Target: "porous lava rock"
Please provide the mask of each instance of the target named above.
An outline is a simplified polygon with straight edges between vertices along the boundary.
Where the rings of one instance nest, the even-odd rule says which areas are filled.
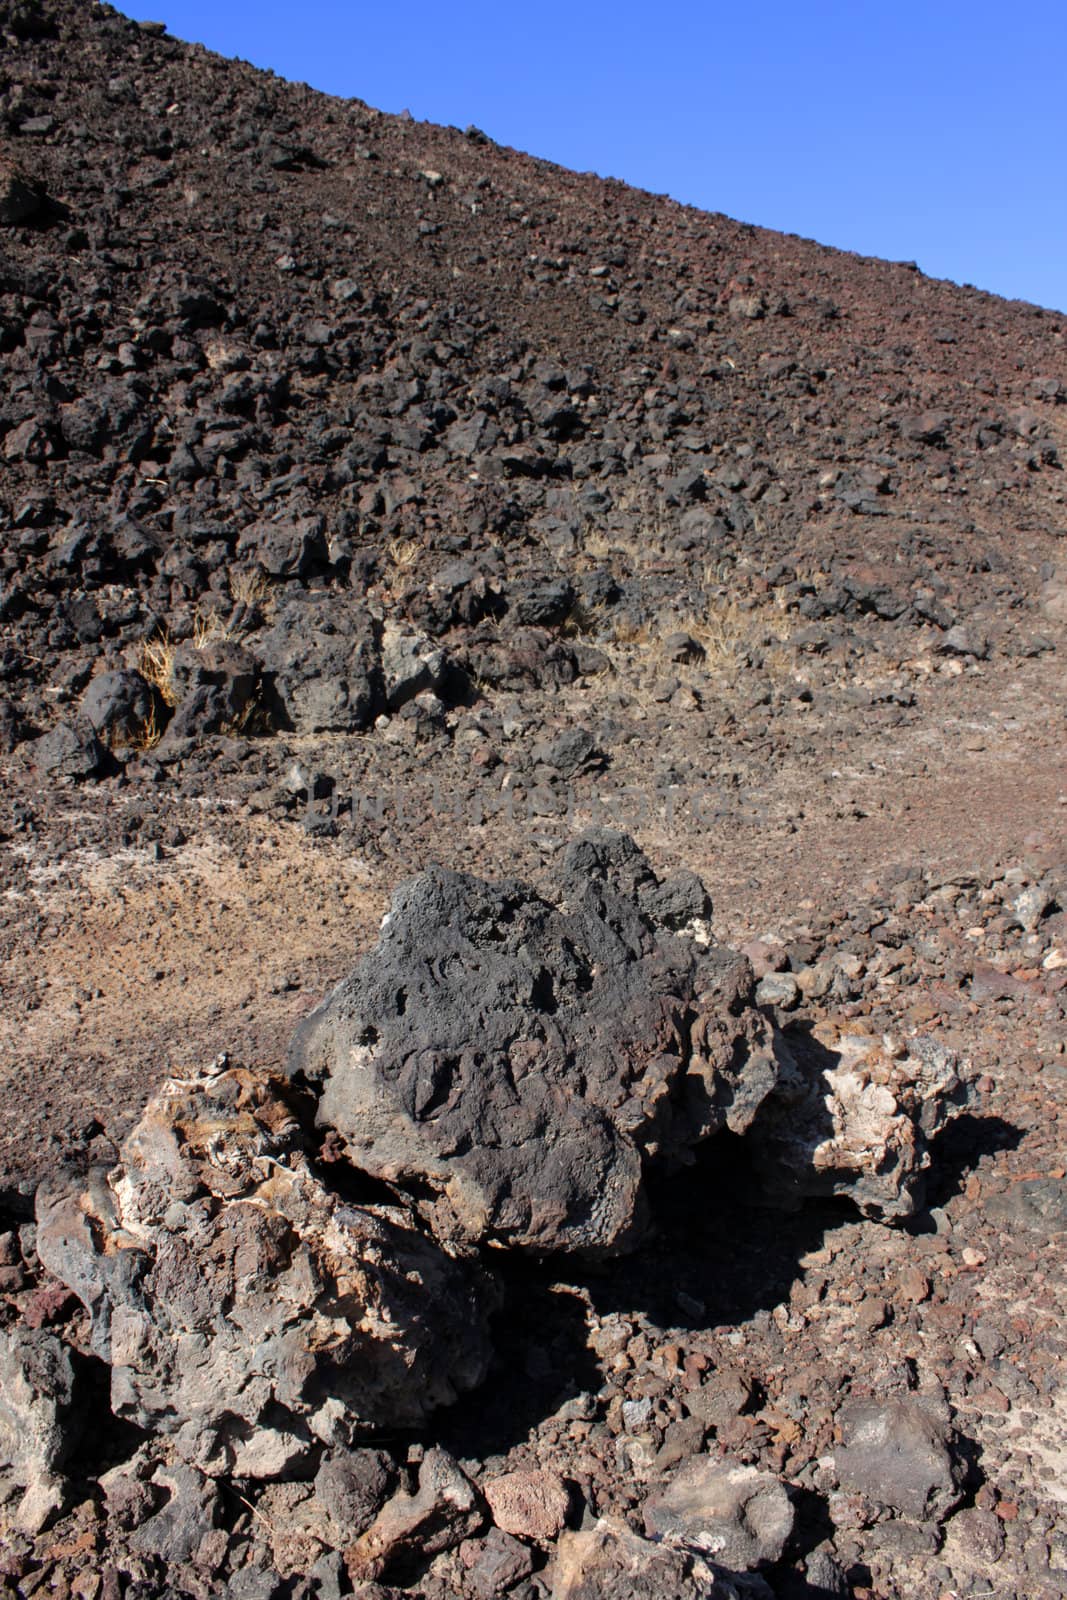
[[[202,643],[183,642],[174,651],[171,684],[178,701],[177,708],[166,729],[165,744],[173,747],[178,741],[215,733],[236,734],[244,727],[254,706],[258,683],[258,662],[248,649],[233,641],[223,639]]]
[[[794,1524],[793,1506],[782,1483],[775,1477],[752,1466],[701,1455],[684,1464],[661,1493],[650,1498],[644,1509],[645,1529],[652,1538],[699,1551],[730,1569],[742,1571],[780,1559]]]
[[[509,1535],[547,1542],[557,1537],[562,1529],[569,1509],[570,1498],[567,1488],[557,1475],[542,1468],[505,1473],[489,1479],[482,1487],[496,1527]]]
[[[61,1467],[77,1438],[76,1420],[72,1413],[74,1374],[69,1353],[57,1337],[45,1330],[16,1327],[0,1331],[0,1499],[15,1490],[22,1491],[15,1513],[15,1524],[25,1532],[37,1533],[61,1506],[67,1490]]]
[[[714,1567],[698,1552],[645,1540],[631,1530],[620,1518],[602,1518],[581,1531],[565,1533],[559,1542],[556,1559],[549,1571],[551,1600],[644,1600],[670,1595],[679,1600],[736,1600],[736,1592],[729,1584],[721,1583]]]
[[[877,1399],[854,1401],[844,1408],[838,1419],[843,1443],[835,1452],[834,1461],[840,1483],[846,1490],[862,1493],[877,1506],[888,1508],[910,1518],[943,1520],[960,1501],[964,1475],[963,1464],[954,1449],[952,1431],[938,1408],[908,1395],[884,1401]]]
[[[955,1054],[931,1038],[915,1038],[908,1050],[887,1048],[884,1039],[866,1032],[844,1032],[830,1022],[815,1025],[809,1043],[799,1041],[795,1055],[778,1047],[783,1070],[774,1093],[762,1106],[749,1137],[768,1197],[788,1205],[809,1197],[835,1195],[850,1198],[867,1217],[888,1222],[902,1221],[913,1215],[923,1203],[931,1140],[962,1108],[967,1089]]]
[[[402,1488],[388,1500],[372,1523],[345,1552],[346,1566],[354,1586],[375,1579],[401,1557],[414,1555],[421,1560],[452,1547],[481,1526],[484,1518],[476,1488],[446,1450],[437,1447],[427,1450],[419,1468],[417,1485],[412,1491]]]
[[[39,776],[78,782],[82,782],[99,774],[107,768],[108,755],[90,723],[81,717],[69,722],[59,722],[28,745],[27,752],[31,766]]]
[[[488,1241],[546,1252],[618,1253],[635,1243],[641,1229],[643,1162],[656,1159],[668,1167],[686,1161],[695,1144],[723,1127],[743,1133],[778,1076],[768,1024],[752,1004],[752,971],[746,959],[708,939],[708,893],[693,875],[661,883],[631,838],[599,829],[568,846],[549,899],[519,881],[487,882],[435,866],[397,889],[376,946],[296,1030],[288,1070],[318,1096],[317,1120],[340,1135],[350,1163],[369,1175],[411,1189],[437,1237],[472,1246]]]
[[[110,748],[120,747],[144,738],[154,715],[155,703],[150,687],[138,673],[127,669],[100,673],[89,684],[82,703],[82,713],[100,740]]]
[[[212,1069],[164,1084],[123,1146],[119,1164],[87,1185],[53,1184],[38,1193],[38,1253],[47,1267],[79,1296],[91,1314],[93,1348],[110,1366],[114,1414],[174,1439],[178,1451],[204,1471],[267,1479],[288,1472],[320,1443],[343,1446],[367,1429],[412,1426],[483,1378],[488,1360],[486,1317],[493,1296],[478,1269],[455,1261],[419,1231],[404,1207],[349,1205],[325,1184],[307,1150],[298,1119],[277,1081],[221,1060]]]
[[[364,608],[341,600],[304,596],[287,601],[270,630],[257,641],[257,651],[275,696],[279,720],[299,733],[348,732],[366,728],[381,706],[381,666],[376,624]]]

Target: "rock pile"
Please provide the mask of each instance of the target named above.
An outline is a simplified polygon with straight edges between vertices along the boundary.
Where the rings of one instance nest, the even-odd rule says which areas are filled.
[[[204,615],[253,651],[280,731],[369,729],[387,706],[373,634],[384,625],[443,642],[470,678],[493,688],[571,683],[605,667],[604,653],[582,634],[626,630],[669,607],[674,653],[683,617],[707,609],[698,574],[730,571],[730,596],[773,593],[808,636],[875,634],[974,661],[1001,647],[1007,601],[1034,609],[1032,562],[1051,551],[1060,489],[1061,323],[890,263],[864,262],[556,169],[454,129],[434,129],[274,79],[79,0],[0,7],[4,146],[0,151],[0,347],[6,368],[0,427],[8,537],[0,551],[0,610],[15,645],[1,680],[28,742],[60,716],[65,723],[96,674],[133,669],[146,639],[190,640]],[[191,702],[163,758],[176,762],[231,728]],[[1026,531],[1025,556],[999,529]],[[156,705],[157,734],[173,708]],[[506,615],[507,635],[483,625]]]
[[[884,1071],[847,1044],[822,1076],[784,1051],[771,1019],[756,1006],[750,963],[712,940],[708,891],[691,873],[660,881],[631,838],[597,829],[569,846],[547,891],[432,869],[397,890],[377,945],[296,1032],[286,1081],[220,1059],[203,1071],[165,1083],[123,1145],[117,1165],[37,1192],[37,1258],[86,1308],[85,1346],[110,1369],[110,1410],[146,1441],[102,1477],[110,1512],[137,1551],[210,1569],[226,1484],[256,1485],[279,1574],[313,1570],[362,1585],[463,1543],[478,1594],[530,1570],[528,1543],[552,1548],[570,1518],[570,1491],[549,1473],[527,1469],[488,1477],[481,1491],[445,1449],[426,1450],[404,1478],[373,1441],[415,1428],[484,1379],[491,1361],[489,1317],[502,1297],[489,1263],[501,1253],[608,1257],[635,1246],[647,1217],[646,1174],[675,1169],[721,1129],[745,1135],[791,1199],[809,1192],[850,1192],[870,1214],[908,1215],[926,1136],[951,1108],[952,1064],[927,1052]],[[696,1454],[645,1505],[646,1541],[606,1523],[561,1544],[553,1594],[594,1596],[626,1571],[637,1585],[672,1581],[680,1593],[723,1594],[727,1575],[780,1559],[793,1527],[793,1507],[777,1479],[748,1465]],[[51,1333],[5,1335],[0,1443],[22,1526],[35,1531],[62,1505],[75,1373],[69,1352]],[[840,1477],[873,1493],[887,1471],[884,1414],[851,1417]],[[925,1414],[902,1411],[925,1452],[932,1504],[954,1505],[956,1471]]]
[[[317,1174],[296,1119],[276,1084],[223,1061],[199,1077],[166,1083],[124,1145],[120,1166],[87,1190],[46,1185],[38,1194],[37,1252],[45,1266],[77,1293],[92,1317],[92,1349],[110,1365],[113,1413],[149,1430],[173,1436],[180,1455],[210,1473],[267,1479],[291,1473],[318,1444],[349,1445],[368,1428],[411,1427],[484,1377],[488,1358],[486,1314],[492,1299],[478,1270],[454,1262],[418,1229],[403,1206],[348,1206]]]

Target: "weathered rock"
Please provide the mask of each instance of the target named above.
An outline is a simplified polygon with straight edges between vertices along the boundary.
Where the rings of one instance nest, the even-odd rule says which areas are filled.
[[[42,1261],[83,1300],[92,1317],[94,1349],[112,1368],[112,1405],[116,1415],[173,1436],[185,1458],[207,1472],[266,1479],[290,1473],[319,1441],[338,1447],[366,1428],[413,1425],[483,1377],[489,1355],[484,1321],[489,1294],[483,1276],[454,1262],[417,1230],[404,1208],[348,1206],[323,1185],[304,1149],[299,1124],[276,1083],[243,1069],[222,1066],[165,1084],[123,1146],[120,1165],[82,1193],[76,1185],[39,1191],[37,1246]]]
[[[461,560],[448,563],[437,572],[416,603],[415,612],[420,623],[432,633],[439,634],[456,625],[476,623],[485,617],[499,615],[504,608],[501,597],[484,573],[480,572],[469,562]]]
[[[744,295],[734,296],[730,299],[728,308],[731,315],[742,320],[760,320],[766,315],[766,303],[762,295]]]
[[[643,1510],[646,1532],[657,1539],[698,1551],[729,1569],[741,1571],[780,1559],[794,1524],[793,1506],[785,1489],[777,1478],[756,1468],[702,1455],[689,1461],[675,1473],[665,1491],[648,1499]]]
[[[414,1188],[437,1236],[473,1244],[489,1239],[542,1251],[618,1252],[637,1240],[642,1216],[642,1158],[684,1163],[695,1143],[724,1126],[743,1133],[778,1076],[766,1024],[751,1004],[751,968],[735,952],[672,935],[656,924],[652,909],[665,890],[631,839],[602,830],[568,848],[551,901],[518,882],[489,883],[434,867],[397,890],[378,945],[296,1031],[288,1071],[318,1093],[318,1122],[340,1134],[352,1164],[373,1176]],[[685,885],[684,905],[707,900]]]
[[[732,1592],[728,1585],[720,1585],[712,1565],[698,1552],[643,1540],[619,1519],[602,1518],[589,1528],[563,1534],[558,1545],[555,1560],[549,1571],[551,1600],[658,1600],[669,1595],[674,1600],[729,1600]]]
[[[900,426],[901,434],[911,441],[928,445],[943,444],[953,420],[949,413],[933,410],[929,410],[903,419]]]
[[[469,1572],[469,1582],[479,1600],[494,1600],[531,1574],[534,1564],[534,1555],[528,1546],[494,1526],[482,1540],[467,1542],[459,1552]]]
[[[553,769],[564,777],[572,777],[585,768],[602,760],[602,756],[597,748],[595,738],[588,729],[580,727],[566,729],[550,738],[539,741],[531,750],[531,760],[536,764],[540,764]]]
[[[257,1529],[266,1535],[270,1548],[270,1566],[279,1578],[286,1580],[308,1572],[328,1550],[326,1517],[308,1481],[297,1480],[267,1483],[260,1487],[255,1504]]]
[[[1022,890],[1011,902],[1011,909],[1018,924],[1025,932],[1034,932],[1042,918],[1055,902],[1055,891],[1050,883],[1042,882]]]
[[[284,1577],[304,1572],[327,1551],[342,1551],[355,1542],[369,1527],[388,1496],[394,1474],[384,1453],[370,1450],[331,1452],[321,1466],[313,1484],[304,1481],[272,1483],[262,1486],[256,1509],[270,1536],[273,1566]]]
[[[297,733],[346,732],[367,727],[382,704],[380,662],[376,626],[365,609],[331,596],[324,598],[296,597],[284,607],[272,628],[256,640],[256,649],[276,695],[281,716]]]
[[[1021,1229],[1047,1237],[1067,1232],[1067,1181],[1050,1177],[1036,1177],[1019,1180],[1003,1193],[991,1195],[985,1203],[986,1214],[1001,1227],[1017,1230]]]
[[[799,998],[799,989],[796,978],[790,973],[768,973],[760,979],[756,991],[756,1000],[762,1005],[776,1005],[783,1009],[791,1009],[796,1006]]]
[[[840,1484],[847,1490],[861,1493],[878,1506],[887,1507],[915,1520],[942,1519],[961,1501],[962,1466],[950,1447],[951,1431],[934,1411],[917,1399],[901,1398],[883,1402],[876,1400],[854,1402],[843,1409],[838,1418],[844,1444],[835,1451],[835,1464]]]
[[[1004,1522],[993,1512],[972,1507],[960,1511],[953,1516],[947,1526],[948,1548],[952,1556],[983,1572],[1000,1560],[1005,1548]]]
[[[535,686],[542,690],[574,682],[582,669],[580,657],[583,651],[594,657],[600,654],[585,647],[573,649],[541,629],[517,628],[472,646],[465,654],[471,676],[484,685],[516,689],[526,685]],[[589,671],[600,669],[590,666]]]
[[[55,453],[54,431],[47,419],[40,420],[36,417],[30,417],[13,427],[4,436],[1,448],[5,459],[12,463],[23,462],[41,465],[48,461]]]
[[[250,650],[232,640],[216,640],[197,646],[190,642],[183,643],[174,651],[172,679],[179,705],[167,729],[167,741],[219,733],[234,733],[242,727],[254,700],[259,676],[259,664]]]
[[[184,1463],[160,1464],[149,1481],[166,1497],[160,1509],[140,1524],[128,1537],[131,1548],[142,1553],[156,1556],[169,1563],[182,1563],[191,1559],[208,1531],[217,1525],[221,1510],[219,1492],[214,1482],[202,1472]]]
[[[105,1500],[108,1521],[113,1532],[126,1533],[140,1526],[159,1511],[166,1499],[166,1488],[154,1481],[154,1475],[161,1465],[160,1450],[151,1442],[146,1442],[133,1455],[101,1475],[98,1481]]]
[[[841,1195],[849,1197],[868,1217],[889,1222],[907,1218],[922,1206],[930,1140],[961,1108],[966,1094],[955,1056],[934,1040],[916,1039],[906,1057],[888,1056],[881,1038],[865,1034],[841,1034],[830,1022],[816,1025],[809,1040],[791,1040],[788,1049],[779,1044],[783,1070],[774,1093],[762,1106],[749,1135],[767,1193],[779,1203],[794,1204],[809,1196]]]
[[[684,631],[673,631],[663,641],[663,648],[666,659],[674,663],[694,663],[702,661],[706,656],[706,650],[702,644]]]
[[[564,1525],[569,1505],[569,1493],[560,1478],[542,1469],[512,1471],[487,1480],[483,1486],[483,1491],[496,1526],[511,1535],[546,1542],[556,1538]]]
[[[327,1517],[329,1536],[325,1542],[337,1548],[346,1548],[367,1529],[385,1501],[393,1475],[389,1458],[381,1451],[364,1448],[329,1453],[320,1466],[314,1485],[315,1495]]]
[[[23,1491],[14,1517],[19,1528],[34,1535],[63,1505],[66,1487],[61,1468],[79,1432],[71,1410],[75,1377],[68,1352],[55,1336],[45,1331],[16,1327],[0,1331],[0,1497],[16,1490]]]
[[[419,1468],[417,1488],[412,1494],[402,1489],[387,1502],[368,1530],[344,1553],[351,1581],[356,1584],[378,1577],[395,1561],[416,1551],[420,1561],[448,1549],[478,1530],[484,1521],[474,1486],[444,1449],[428,1449]]]
[[[809,1590],[824,1600],[848,1600],[852,1593],[852,1587],[834,1554],[824,1547],[819,1547],[808,1556],[805,1562],[804,1571]]]
[[[244,531],[238,545],[238,554],[251,555],[265,571],[273,577],[283,579],[302,578],[327,565],[329,558],[324,519],[320,516],[312,515],[293,520],[284,518],[276,522],[258,522]]]
[[[568,579],[558,578],[546,582],[532,585],[515,596],[512,602],[512,612],[517,622],[522,625],[547,627],[559,624],[566,618],[573,606],[575,598],[574,589]]]
[[[447,656],[443,649],[421,636],[404,632],[394,627],[385,627],[382,638],[382,668],[386,704],[391,711],[399,708],[425,690],[437,691],[441,689],[447,668]]]
[[[989,644],[987,638],[969,625],[957,624],[947,630],[940,642],[939,647],[943,653],[981,659],[989,654]]]
[[[41,776],[63,778],[74,781],[84,781],[98,776],[104,771],[108,761],[107,753],[89,724],[60,722],[26,746],[28,759]]]
[[[154,698],[148,684],[137,672],[119,670],[100,674],[91,680],[82,702],[82,713],[104,744],[113,749],[120,748],[145,737],[154,715]]]

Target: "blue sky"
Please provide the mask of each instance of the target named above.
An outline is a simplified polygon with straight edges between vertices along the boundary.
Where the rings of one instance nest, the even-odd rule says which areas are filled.
[[[416,0],[390,7],[378,0],[138,0],[121,8],[141,20],[164,20],[172,33],[328,91],[438,123],[480,126],[496,140],[575,169],[596,171],[707,209],[865,254],[917,261],[922,271],[1067,311],[1067,0],[1032,0],[1025,6],[982,0],[670,0],[659,3],[541,0],[510,6],[506,0]]]

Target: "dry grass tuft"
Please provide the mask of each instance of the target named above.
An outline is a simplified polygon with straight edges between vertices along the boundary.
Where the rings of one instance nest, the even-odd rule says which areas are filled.
[[[751,643],[753,635],[752,620],[749,614],[741,611],[735,602],[729,601],[710,606],[705,614],[683,619],[679,625],[680,630],[690,635],[705,651],[702,667],[709,671],[721,670],[732,665]]]
[[[159,726],[154,705],[149,714],[136,734],[131,737],[128,742],[128,748],[137,753],[144,754],[155,748],[160,742],[162,735],[162,730]]]
[[[226,642],[233,635],[221,613],[213,610],[204,612],[198,610],[193,621],[192,643],[194,648],[199,651],[214,643]]]
[[[165,631],[155,637],[144,641],[141,646],[138,669],[142,677],[154,688],[165,705],[173,709],[178,705],[178,696],[174,678],[175,646]]]
[[[789,632],[786,617],[775,608],[744,609],[735,601],[723,599],[711,602],[704,613],[682,618],[677,624],[677,629],[690,635],[704,649],[703,670],[711,672],[729,670],[744,656],[753,650],[770,651],[784,660],[787,653],[784,644]]]
[[[266,611],[271,607],[273,599],[272,585],[266,576],[258,567],[251,570],[229,574],[228,583],[231,597],[235,603],[244,605],[251,609]]]
[[[387,547],[387,554],[394,567],[401,571],[409,570],[415,565],[421,553],[421,547],[416,540],[409,540],[393,539]]]

